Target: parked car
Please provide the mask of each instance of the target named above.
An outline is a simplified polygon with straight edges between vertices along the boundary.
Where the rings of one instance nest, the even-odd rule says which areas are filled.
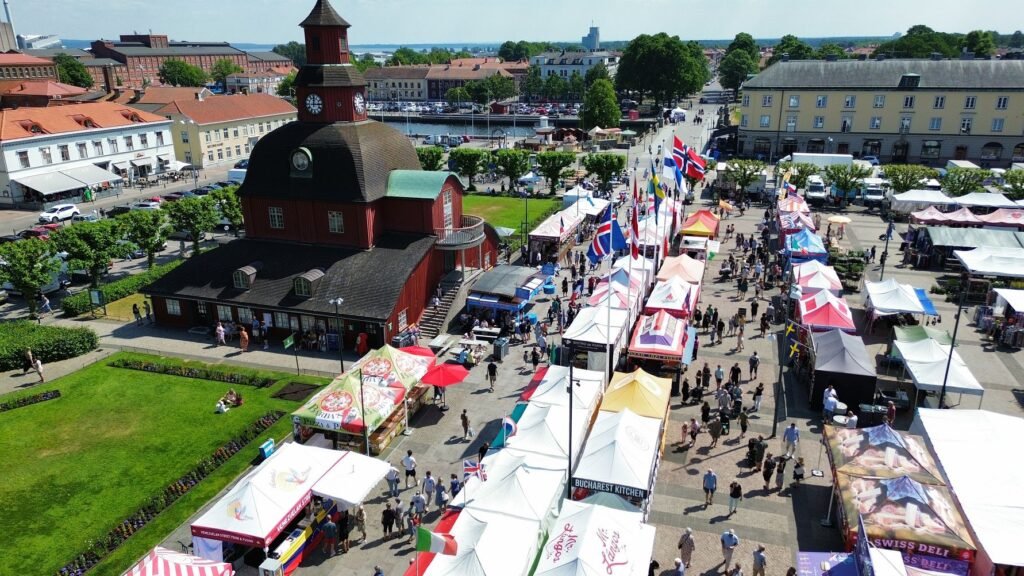
[[[43,223],[56,222],[67,220],[80,213],[76,205],[72,204],[58,204],[39,214],[38,221]]]
[[[72,223],[87,222],[94,222],[100,220],[99,216],[96,211],[84,214],[77,214],[71,218]]]
[[[129,212],[131,209],[129,205],[124,205],[120,206],[116,206],[106,210],[106,216],[112,218]]]
[[[179,230],[171,233],[168,236],[169,239],[177,240],[181,240],[189,242],[193,241],[192,240],[192,236],[190,232],[185,230]],[[200,240],[205,240],[205,235]]]
[[[238,186],[240,183],[236,181],[227,180],[221,181],[215,182],[220,188],[224,188]]]
[[[869,163],[873,166],[880,166],[880,161],[877,156],[864,156],[859,159]]]
[[[45,240],[49,240],[49,234],[53,231],[43,227],[34,227],[22,231],[17,234],[23,239],[37,238]]]
[[[23,236],[15,235],[4,235],[0,237],[0,244],[4,243],[13,242],[24,240]]]
[[[150,200],[146,200],[133,203],[129,207],[130,210],[160,210],[160,203]]]
[[[247,169],[249,163],[249,159],[244,159],[239,161],[234,164],[234,168],[239,169]]]

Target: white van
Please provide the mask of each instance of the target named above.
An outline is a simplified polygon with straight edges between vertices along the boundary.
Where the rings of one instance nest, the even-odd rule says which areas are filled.
[[[828,191],[822,178],[816,174],[808,177],[805,193],[805,199],[810,203],[824,203],[828,196]]]

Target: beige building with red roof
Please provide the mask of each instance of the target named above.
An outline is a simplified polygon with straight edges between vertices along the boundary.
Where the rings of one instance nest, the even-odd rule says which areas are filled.
[[[124,181],[150,177],[172,169],[175,164],[170,128],[171,121],[163,117],[113,102],[92,103],[0,110],[0,206],[36,209],[62,202],[80,202],[87,190],[92,197],[98,198],[118,193]]]
[[[154,112],[173,121],[173,145],[178,158],[196,166],[205,167],[233,163],[248,157],[255,143],[266,134],[296,119],[297,109],[285,100],[268,94],[243,94],[207,96],[201,93],[190,99],[174,100]]]

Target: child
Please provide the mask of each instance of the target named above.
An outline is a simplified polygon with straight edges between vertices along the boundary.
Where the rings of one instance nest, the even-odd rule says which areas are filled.
[[[799,485],[804,477],[804,460],[802,457],[797,459],[795,466],[793,470],[793,480],[794,484]]]

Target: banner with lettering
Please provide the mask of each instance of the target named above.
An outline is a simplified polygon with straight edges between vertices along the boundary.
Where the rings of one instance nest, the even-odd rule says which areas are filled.
[[[642,515],[638,512],[631,512],[577,502],[566,502],[560,516],[555,520],[540,556],[534,576],[555,576],[564,574],[626,576],[646,572],[653,548],[654,529],[642,523]]]

